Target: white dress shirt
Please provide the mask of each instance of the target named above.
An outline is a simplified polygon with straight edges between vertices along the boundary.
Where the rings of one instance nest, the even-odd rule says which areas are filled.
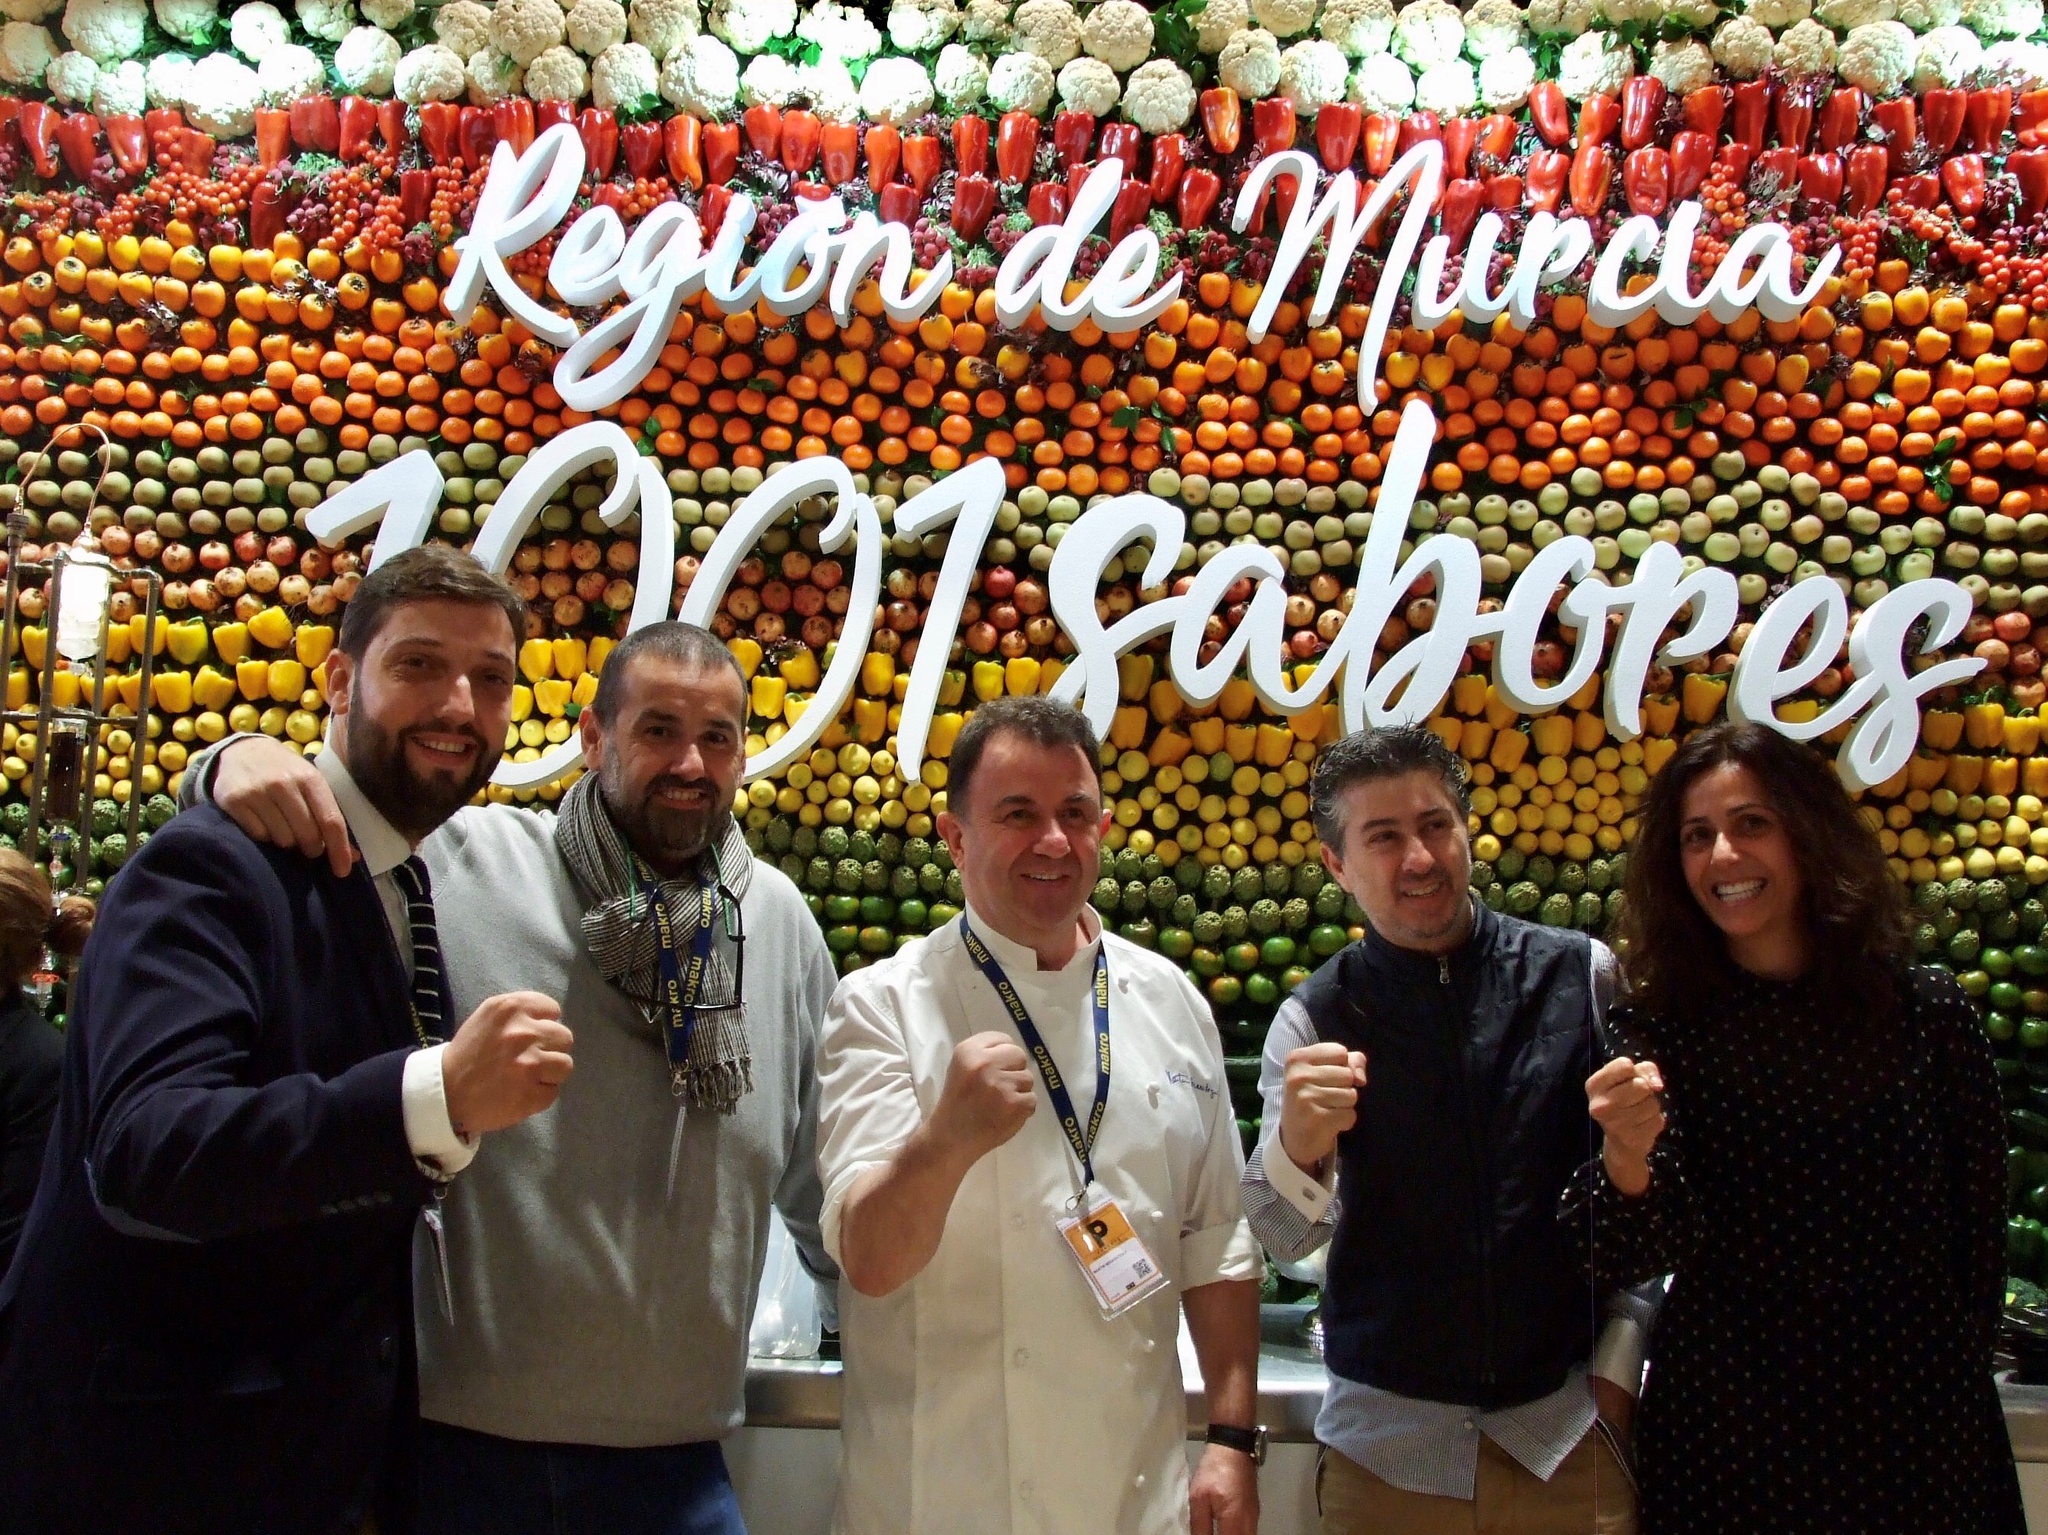
[[[1036,1111],[1014,1138],[976,1163],[956,1193],[937,1253],[922,1273],[887,1298],[867,1298],[842,1282],[844,1456],[836,1527],[845,1535],[1023,1534],[1156,1535],[1187,1530],[1186,1412],[1178,1344],[1180,1290],[1259,1276],[1262,1260],[1243,1217],[1237,1187],[1243,1157],[1215,1026],[1200,995],[1166,959],[1100,931],[1089,912],[1091,942],[1060,972],[1039,973],[1034,954],[969,917],[1017,990],[1070,1088],[1084,1126],[1095,1096],[1091,987],[1097,943],[1108,951],[1113,1077],[1092,1159],[1098,1188],[1114,1196],[1171,1284],[1115,1318],[1105,1317],[1054,1223],[1075,1196],[1075,1158],[1040,1085]],[[956,1044],[980,1032],[1017,1033],[1003,1004],[951,925],[842,980],[827,1020],[821,1063],[820,1146],[825,1244],[838,1259],[846,1194],[863,1174],[888,1162],[936,1107]]]

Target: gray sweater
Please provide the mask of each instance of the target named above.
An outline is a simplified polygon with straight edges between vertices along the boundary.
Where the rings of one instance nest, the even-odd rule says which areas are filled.
[[[837,1274],[821,1242],[815,1148],[817,1033],[837,977],[818,928],[795,886],[775,868],[757,862],[742,909],[754,1087],[731,1117],[688,1111],[672,1094],[659,1033],[595,969],[580,941],[581,896],[555,844],[553,815],[494,805],[465,808],[421,845],[432,877],[439,935],[458,1018],[492,994],[528,989],[557,999],[574,1037],[575,1072],[554,1109],[485,1139],[474,1162],[452,1181],[442,1207],[448,1257],[446,1300],[433,1241],[423,1225],[415,1240],[415,1299],[424,1417],[507,1438],[611,1446],[650,1446],[718,1439],[742,1424],[748,1336],[770,1230],[770,1204],[782,1212],[808,1269],[831,1280]],[[187,793],[204,792],[204,760],[187,777]]]

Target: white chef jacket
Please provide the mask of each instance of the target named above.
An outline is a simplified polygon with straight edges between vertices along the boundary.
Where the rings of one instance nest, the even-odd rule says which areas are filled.
[[[1237,1188],[1243,1157],[1217,1033],[1205,1002],[1175,965],[1100,929],[1088,913],[1093,939],[1061,973],[1041,977],[1034,954],[969,917],[1019,993],[1087,1121],[1095,1090],[1091,987],[1097,943],[1107,944],[1113,1069],[1108,1103],[1092,1155],[1097,1184],[1116,1198],[1171,1285],[1119,1316],[1106,1318],[1054,1224],[1075,1195],[1075,1159],[1040,1084],[1035,1112],[1013,1139],[975,1165],[956,1194],[936,1256],[919,1276],[885,1299],[866,1298],[842,1281],[843,1458],[836,1526],[841,1535],[1160,1535],[1188,1530],[1187,1417],[1178,1351],[1179,1290],[1262,1273]],[[860,1175],[889,1161],[937,1105],[956,1044],[980,1032],[1018,1033],[998,995],[966,950],[955,923],[842,980],[832,1000],[821,1051],[820,1148],[825,1244],[837,1260],[845,1198]]]

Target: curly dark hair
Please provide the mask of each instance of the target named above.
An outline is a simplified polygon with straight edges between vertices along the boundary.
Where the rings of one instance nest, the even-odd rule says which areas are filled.
[[[1715,767],[1735,763],[1754,773],[1788,830],[1802,888],[1801,908],[1815,980],[1850,1013],[1881,1018],[1897,1012],[1899,975],[1909,956],[1909,931],[1903,898],[1876,837],[1825,757],[1763,725],[1729,722],[1690,734],[1652,783],[1629,861],[1620,929],[1632,999],[1653,1018],[1695,1017],[1728,989],[1737,974],[1720,933],[1697,903],[1683,875],[1680,841],[1685,800],[1693,783]]]

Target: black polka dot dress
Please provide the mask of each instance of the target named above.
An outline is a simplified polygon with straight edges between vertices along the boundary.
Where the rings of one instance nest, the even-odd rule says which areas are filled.
[[[1901,972],[1905,1006],[1889,1024],[1849,1015],[1810,985],[1744,977],[1702,1022],[1668,1025],[1618,1006],[1612,1020],[1616,1052],[1656,1059],[1666,1079],[1669,1126],[1654,1155],[1651,1192],[1629,1200],[1608,1182],[1597,1159],[1582,1168],[1562,1207],[1601,1289],[1675,1275],[1650,1343],[1650,1372],[1636,1427],[1643,1535],[2024,1535],[2019,1485],[1990,1366],[2004,1287],[2004,1136],[1988,1044],[1960,988],[1942,971]]]

